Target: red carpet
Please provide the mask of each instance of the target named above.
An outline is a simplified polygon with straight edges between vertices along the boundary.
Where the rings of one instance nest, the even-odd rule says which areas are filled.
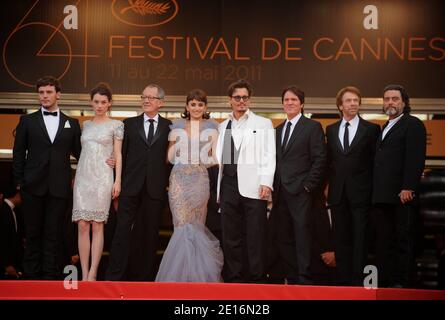
[[[185,283],[109,282],[78,282],[78,289],[65,289],[63,281],[0,281],[0,300],[75,300],[79,299],[86,300],[119,300],[123,299],[134,300],[332,300],[408,300],[445,300],[445,291],[408,289],[368,289],[356,287],[333,287],[277,285],[231,284]]]

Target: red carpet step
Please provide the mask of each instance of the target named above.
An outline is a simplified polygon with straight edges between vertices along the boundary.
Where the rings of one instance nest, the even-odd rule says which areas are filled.
[[[433,290],[403,289],[366,289],[362,287],[333,287],[286,285],[275,285],[208,283],[163,283],[141,282],[109,282],[105,281],[93,282],[77,282],[77,290],[74,283],[65,283],[61,281],[0,281],[0,300],[121,300],[125,299],[130,300],[445,300],[445,291]]]

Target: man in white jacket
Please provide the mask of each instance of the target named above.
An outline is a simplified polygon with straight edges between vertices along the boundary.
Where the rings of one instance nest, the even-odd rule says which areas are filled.
[[[272,122],[268,119],[256,115],[249,109],[252,90],[250,84],[244,80],[239,80],[229,86],[228,92],[229,102],[233,111],[225,121],[221,123],[217,149],[217,155],[220,166],[218,178],[218,197],[221,209],[223,247],[225,259],[225,282],[247,282],[260,283],[265,282],[265,245],[267,214],[267,200],[271,197],[275,167],[275,137]]]

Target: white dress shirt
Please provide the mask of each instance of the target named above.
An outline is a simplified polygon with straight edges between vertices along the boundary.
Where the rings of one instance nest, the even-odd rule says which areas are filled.
[[[57,112],[57,116],[49,115],[44,115],[43,112],[46,111],[50,112],[42,106],[41,110],[44,121],[47,131],[48,134],[52,143],[53,143],[57,133],[59,125],[60,119],[60,110],[58,109],[54,110],[54,112]]]
[[[357,114],[354,118],[349,121],[346,121],[343,117],[339,130],[338,137],[343,148],[344,148],[343,141],[343,140],[345,129],[346,122],[349,122],[349,129],[348,127],[349,135],[349,146],[351,146],[353,140],[356,134],[358,128],[359,122],[359,118]]]
[[[150,122],[147,120],[152,119],[154,120],[153,124],[154,126],[153,137],[155,134],[158,126],[159,118],[159,114],[156,114],[156,116],[152,118],[151,118],[144,113],[144,127],[145,135],[147,138],[149,129]]]
[[[382,140],[383,140],[388,132],[400,119],[404,114],[402,112],[402,114],[395,118],[388,121],[388,124],[383,131],[382,136]]]
[[[248,118],[249,118],[250,110],[248,109],[243,116],[242,116],[238,119],[237,119],[233,116],[233,112],[228,115],[228,117],[232,122],[231,127],[231,131],[234,142],[234,145],[237,150],[239,150],[241,146],[244,134],[243,129],[245,129]]]
[[[289,141],[292,135],[293,131],[295,127],[302,115],[300,112],[299,114],[292,119],[290,120],[287,119],[284,125],[282,132],[281,141],[281,142],[283,146],[285,133],[287,127],[287,123],[290,122],[291,124],[288,140]]]

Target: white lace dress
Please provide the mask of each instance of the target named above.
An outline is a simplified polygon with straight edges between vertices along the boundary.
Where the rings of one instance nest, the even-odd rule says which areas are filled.
[[[187,163],[190,158],[190,153],[184,162],[176,162],[170,175],[169,194],[169,201],[174,227],[174,231],[162,259],[156,279],[160,282],[222,282],[221,273],[223,263],[223,254],[218,240],[208,229],[205,225],[207,213],[207,204],[210,194],[209,179],[206,166],[199,162],[195,164]],[[212,130],[217,131],[218,124],[210,120],[201,122],[200,133],[204,130]],[[185,121],[179,118],[170,126],[172,130],[185,128]],[[206,141],[196,141],[201,150],[206,145]]]
[[[123,140],[124,126],[121,121],[112,119],[113,120],[102,123],[95,123],[89,120],[84,122],[81,139],[82,149],[76,172],[73,195],[73,208],[72,221],[76,221],[83,220],[87,221],[106,222],[108,218],[111,201],[111,194],[114,181],[113,174],[113,169],[106,164],[106,161],[113,152],[114,139]]]

